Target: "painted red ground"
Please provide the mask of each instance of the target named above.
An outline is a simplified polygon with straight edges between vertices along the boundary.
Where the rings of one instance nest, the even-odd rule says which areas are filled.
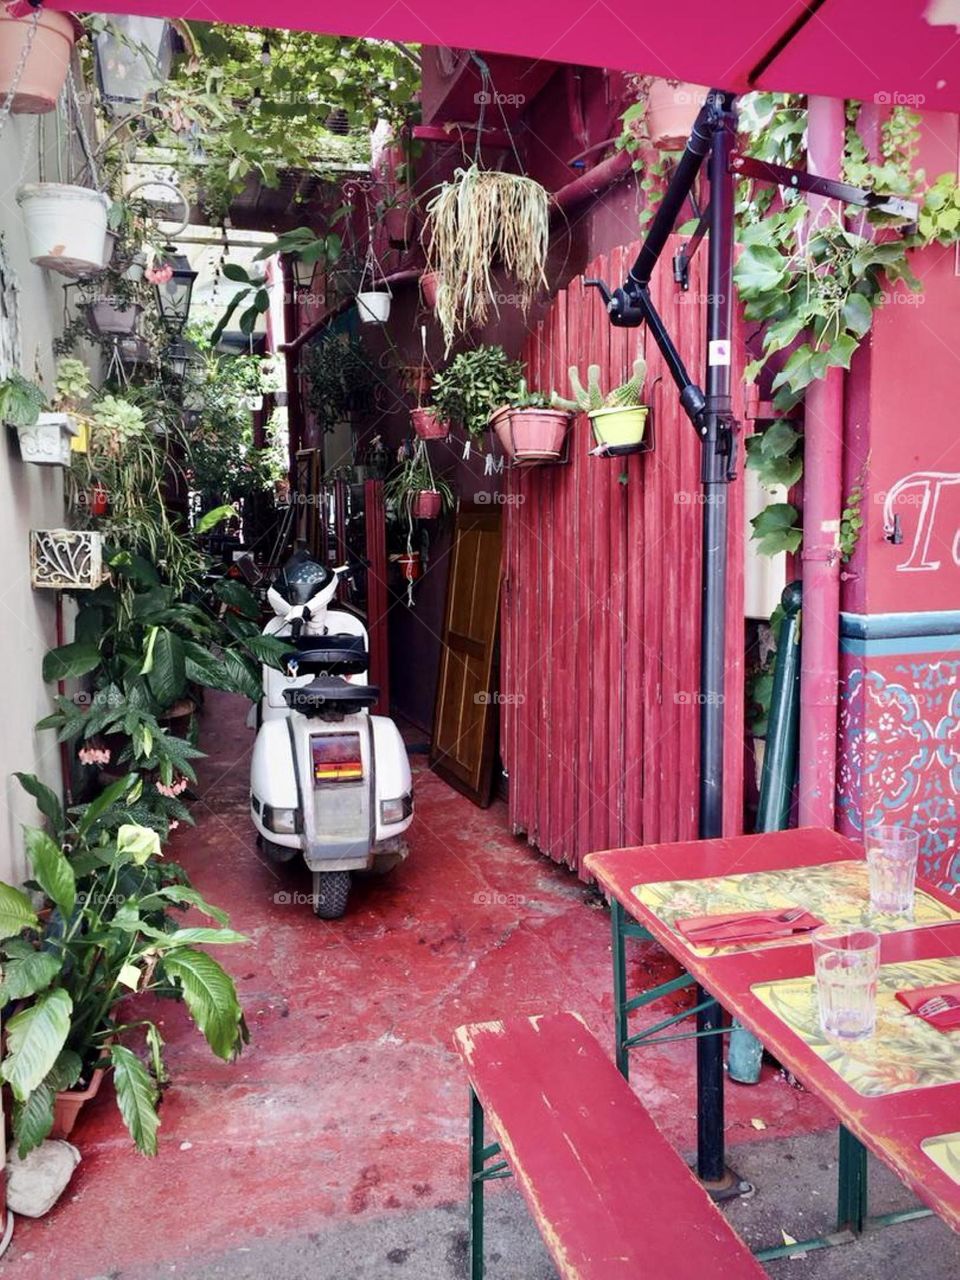
[[[231,911],[231,924],[249,934],[250,944],[219,952],[237,977],[253,1040],[246,1053],[230,1066],[215,1060],[178,1006],[163,1006],[172,1084],[162,1108],[161,1154],[151,1163],[130,1148],[108,1085],[73,1133],[84,1159],[63,1202],[42,1222],[20,1219],[0,1274],[66,1280],[231,1249],[259,1237],[320,1229],[332,1220],[465,1199],[466,1088],[450,1043],[451,1029],[466,1021],[565,1008],[579,1011],[606,1044],[611,1024],[609,917],[575,878],[509,834],[503,805],[481,812],[420,766],[410,861],[389,876],[361,882],[344,921],[324,924],[291,898],[310,889],[306,870],[273,867],[258,856],[246,814],[250,732],[242,725],[246,706],[223,694],[208,704],[196,829],[179,832],[171,851],[209,899]],[[816,1103],[767,1069],[761,1086],[727,1089],[731,1139],[740,1142],[828,1127],[829,1119]],[[671,1143],[688,1150],[694,1145],[692,1043],[681,1043],[633,1056],[633,1080]],[[661,951],[647,943],[631,952],[631,977],[637,986],[671,970]]]

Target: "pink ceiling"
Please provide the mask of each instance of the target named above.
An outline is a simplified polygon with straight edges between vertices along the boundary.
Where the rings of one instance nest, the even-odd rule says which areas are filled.
[[[284,5],[266,6],[256,0],[102,0],[96,11],[141,14],[249,25],[273,25],[328,33],[481,49],[536,58],[654,74],[741,91],[762,88],[873,100],[912,101],[931,109],[960,110],[960,0],[673,0],[488,0],[480,6],[441,0],[340,0],[287,0]],[[51,8],[71,8],[69,0],[48,0]]]

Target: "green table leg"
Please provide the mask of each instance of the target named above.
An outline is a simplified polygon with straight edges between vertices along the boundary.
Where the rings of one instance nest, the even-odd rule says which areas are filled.
[[[615,1056],[616,1066],[625,1079],[629,1079],[629,1054],[626,1042],[629,1037],[626,983],[626,965],[624,925],[624,914],[622,905],[614,898],[611,902],[615,1034]]]
[[[842,1125],[839,1129],[838,1209],[838,1230],[849,1229],[856,1233],[862,1233],[867,1216],[868,1185],[867,1150],[859,1140]]]
[[[470,1093],[470,1235],[471,1280],[483,1280],[484,1270],[484,1250],[483,1239],[484,1217],[484,1166],[485,1160],[484,1137],[484,1117],[483,1108],[472,1087]]]

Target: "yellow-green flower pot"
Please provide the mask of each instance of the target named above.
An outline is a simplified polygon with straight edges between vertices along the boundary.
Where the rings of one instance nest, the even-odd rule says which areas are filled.
[[[621,451],[639,446],[643,440],[649,410],[647,406],[627,406],[602,408],[588,413],[597,445],[604,449]]]

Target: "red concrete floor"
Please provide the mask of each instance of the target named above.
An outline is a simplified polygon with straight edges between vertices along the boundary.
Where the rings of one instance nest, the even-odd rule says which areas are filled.
[[[450,1048],[452,1028],[465,1021],[564,1008],[579,1011],[605,1043],[611,1036],[611,983],[608,915],[583,884],[509,834],[502,804],[482,812],[431,774],[416,755],[416,813],[408,862],[388,876],[362,880],[342,922],[320,922],[294,896],[311,888],[305,868],[272,866],[258,856],[247,814],[247,774],[253,734],[244,727],[245,704],[227,695],[214,695],[205,716],[196,828],[178,832],[169,855],[185,864],[205,897],[230,911],[232,924],[249,935],[249,944],[217,951],[236,977],[253,1040],[237,1063],[215,1060],[178,1005],[164,1005],[162,1017],[172,1083],[163,1104],[159,1156],[152,1162],[134,1153],[106,1085],[73,1134],[84,1158],[62,1202],[42,1221],[19,1220],[0,1274],[66,1280],[224,1252],[260,1238],[316,1230],[350,1216],[390,1213],[464,1199],[467,1088]],[[767,1067],[760,1086],[727,1088],[729,1136],[734,1143],[825,1128],[830,1120],[814,1101]],[[692,1042],[633,1055],[633,1082],[673,1144],[688,1151],[694,1144]],[[631,978],[637,987],[669,971],[669,962],[653,943],[631,951]],[[665,1004],[649,1012],[650,1021],[669,1010]]]

